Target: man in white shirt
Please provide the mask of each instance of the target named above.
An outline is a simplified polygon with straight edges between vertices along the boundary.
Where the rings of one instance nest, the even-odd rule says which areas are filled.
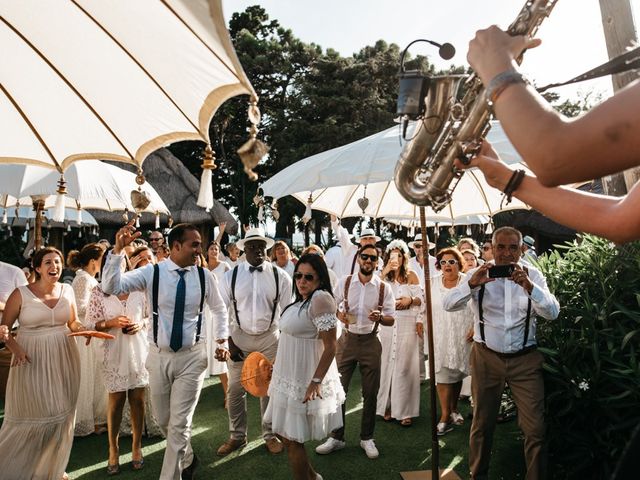
[[[28,283],[24,272],[16,266],[0,261],[0,321],[5,307],[5,304],[9,296],[17,287],[27,285]]]
[[[228,337],[228,316],[214,277],[209,271],[195,266],[196,260],[202,252],[202,239],[196,226],[188,224],[179,224],[171,230],[168,240],[171,251],[169,259],[156,265],[151,264],[123,274],[120,269],[123,259],[124,248],[140,235],[130,223],[117,232],[114,249],[107,259],[102,275],[102,288],[105,293],[117,295],[134,291],[146,291],[149,309],[152,313],[152,326],[149,330],[149,352],[147,363],[152,406],[159,425],[167,440],[160,480],[191,479],[199,462],[192,449],[190,441],[193,416],[208,366],[205,324],[202,311],[205,301],[212,314],[215,333],[211,336],[217,340],[216,359],[223,361],[229,356],[224,344]]]
[[[448,311],[461,310],[470,299],[474,308],[474,343],[471,355],[472,393],[474,400],[473,422],[471,427],[469,463],[472,479],[488,479],[492,439],[505,382],[509,385],[518,410],[519,424],[525,436],[524,445],[528,479],[544,478],[546,458],[544,443],[544,387],[542,373],[543,355],[536,350],[536,315],[552,321],[559,315],[559,304],[547,287],[546,281],[540,271],[521,262],[522,238],[520,231],[510,227],[501,227],[494,232],[492,241],[495,264],[489,262],[468,272],[458,287],[451,289],[443,299],[443,307]],[[497,278],[497,267],[513,271]]]
[[[379,454],[373,439],[378,391],[380,382],[381,364],[381,346],[378,336],[379,325],[394,326],[395,301],[391,286],[374,274],[378,260],[377,248],[373,245],[365,245],[357,251],[358,273],[345,276],[339,281],[336,293],[336,301],[339,305],[338,318],[344,323],[343,332],[338,341],[336,355],[336,360],[341,378],[342,385],[346,395],[355,367],[359,366],[361,376],[363,404],[360,437],[360,444],[369,458],[377,458]],[[345,447],[344,435],[345,413],[346,404],[342,404],[343,427],[333,431],[328,439],[316,448],[318,454],[327,454]]]
[[[367,245],[374,245],[382,239],[376,235],[374,230],[370,228],[362,229],[357,246],[351,242],[351,236],[345,228],[339,224],[336,216],[331,214],[331,225],[335,233],[342,251],[341,269],[341,276],[357,273],[359,266],[357,259],[357,254],[360,247]],[[375,267],[374,271],[381,268],[381,261]]]
[[[413,242],[408,242],[408,246],[414,250],[415,256],[409,260],[409,268],[417,274],[421,285],[424,289],[424,243],[421,232],[415,235]],[[432,278],[440,275],[440,271],[436,267],[437,262],[436,258],[427,253],[429,261],[429,268],[430,278]],[[437,246],[427,238],[426,241],[428,245],[428,251],[433,249]]]
[[[217,449],[217,456],[225,456],[236,450],[244,447],[247,442],[247,423],[246,392],[241,384],[241,375],[245,357],[252,352],[260,352],[271,361],[275,360],[279,336],[279,317],[284,308],[292,302],[292,281],[288,274],[273,263],[267,261],[267,249],[272,247],[275,241],[266,237],[262,228],[254,228],[248,230],[244,239],[236,244],[245,252],[246,260],[225,273],[221,286],[221,295],[229,310],[230,322],[230,344],[231,356],[227,363],[229,372],[227,399],[229,422],[230,438]],[[271,424],[262,421],[263,436],[267,450],[274,455],[283,452],[283,446],[271,429]],[[268,405],[268,397],[260,398],[261,419]]]
[[[334,272],[339,278],[342,276],[342,251],[340,245],[334,245],[325,252],[324,256],[325,262],[328,268]]]

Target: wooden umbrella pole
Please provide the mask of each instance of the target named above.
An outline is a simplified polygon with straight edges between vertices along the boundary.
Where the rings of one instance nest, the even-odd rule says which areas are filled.
[[[44,200],[36,197],[32,197],[33,209],[35,211],[34,234],[34,247],[35,251],[39,250],[42,246],[42,214],[44,206]]]
[[[439,460],[439,445],[437,433],[437,409],[434,348],[433,335],[432,301],[431,294],[429,255],[429,243],[426,225],[426,216],[425,207],[420,207],[420,217],[422,240],[424,283],[425,287],[424,294],[424,299],[425,303],[428,349],[429,378],[430,388],[431,418],[432,450],[432,478],[440,479]]]

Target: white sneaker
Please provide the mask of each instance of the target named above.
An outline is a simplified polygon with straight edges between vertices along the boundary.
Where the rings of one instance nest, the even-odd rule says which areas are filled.
[[[458,425],[463,425],[464,423],[464,418],[461,414],[457,412],[453,412],[452,414],[451,412],[450,418],[453,424]]]
[[[445,422],[439,422],[437,425],[437,435],[440,436],[444,435],[449,432],[453,430],[451,423]]]
[[[345,446],[345,442],[336,439],[330,436],[325,442],[315,448],[316,453],[324,455],[339,450],[343,449]]]
[[[373,459],[377,458],[379,456],[379,452],[375,445],[373,438],[368,440],[361,440],[360,443],[361,448],[364,449],[366,454],[368,458]]]

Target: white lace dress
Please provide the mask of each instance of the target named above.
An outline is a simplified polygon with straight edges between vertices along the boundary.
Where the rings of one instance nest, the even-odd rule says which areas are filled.
[[[281,333],[271,381],[268,393],[270,397],[268,407],[265,413],[264,422],[271,422],[273,432],[291,440],[301,443],[311,440],[323,439],[333,430],[342,426],[341,407],[345,400],[345,394],[341,384],[335,358],[322,381],[320,392],[322,397],[303,403],[306,392],[324,350],[323,344],[318,335],[320,331],[335,329],[337,323],[335,302],[329,293],[320,291],[314,294],[310,302],[301,308],[301,301],[289,306],[279,320]]]
[[[101,342],[93,341],[87,346],[85,337],[76,337],[80,357],[81,375],[79,395],[78,396],[74,434],[76,436],[85,436],[95,432],[95,425],[106,425],[107,395],[102,378],[101,368],[102,356],[102,349]],[[73,279],[72,286],[76,300],[78,320],[89,328],[93,328],[86,321],[86,314],[91,292],[98,284],[95,278],[80,268]]]
[[[443,285],[443,277],[439,277],[431,281],[431,291],[433,310],[434,347],[435,353],[434,363],[436,373],[444,367],[452,370],[456,370],[466,374],[470,374],[469,363],[471,344],[466,341],[466,336],[473,325],[473,315],[469,305],[463,310],[452,312],[445,311],[442,305],[442,299],[449,290]],[[428,342],[425,341],[425,353],[428,354]],[[427,330],[425,325],[425,335]]]
[[[420,361],[418,356],[419,340],[416,329],[416,323],[422,322],[421,306],[415,306],[405,310],[397,310],[394,315],[394,327],[383,327],[379,329],[379,336],[382,348],[380,387],[378,393],[376,414],[383,416],[386,410],[390,407],[391,416],[399,420],[419,416],[420,384]],[[403,296],[423,298],[422,288],[419,284],[415,285],[401,284],[395,281],[391,285],[395,299]]]
[[[87,315],[88,328],[94,328],[97,322],[108,320],[120,315],[125,315],[137,323],[143,324],[143,329],[134,335],[128,335],[123,333],[121,328],[111,329],[107,332],[114,335],[116,339],[95,342],[102,343],[101,364],[101,374],[106,390],[110,392],[120,392],[138,388],[145,388],[145,431],[147,436],[160,436],[161,432],[156,420],[153,416],[150,402],[149,377],[145,364],[149,349],[147,336],[148,320],[145,292],[131,292],[126,300],[121,300],[116,296],[112,295],[106,296],[99,287],[95,287],[91,294]],[[125,435],[131,434],[130,417],[130,411],[128,402],[124,405],[120,434]]]

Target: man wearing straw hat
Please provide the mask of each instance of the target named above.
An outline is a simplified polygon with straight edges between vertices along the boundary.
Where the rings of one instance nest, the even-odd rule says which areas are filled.
[[[414,250],[415,256],[409,260],[409,268],[417,273],[421,285],[424,289],[424,254],[425,254],[423,238],[421,232],[415,235],[414,240],[408,243],[408,246]],[[436,268],[436,258],[430,255],[427,250],[427,255],[430,262],[429,267],[430,277],[434,277],[439,275],[439,271]],[[427,238],[428,250],[434,249],[437,246]]]
[[[342,251],[342,261],[341,276],[352,275],[359,271],[359,265],[357,261],[357,253],[360,248],[366,245],[370,245],[374,246],[382,239],[376,235],[374,230],[370,228],[363,228],[356,247],[351,241],[351,236],[345,228],[339,224],[335,215],[331,215],[331,225],[335,233]],[[378,264],[375,267],[376,271],[380,265]]]
[[[260,352],[273,363],[276,355],[279,336],[279,317],[284,308],[292,302],[292,280],[286,272],[267,260],[267,249],[274,245],[274,240],[265,236],[263,228],[252,228],[246,231],[245,238],[237,242],[237,246],[245,252],[246,260],[225,273],[220,288],[223,299],[229,309],[230,321],[230,358],[228,362],[229,376],[227,397],[230,437],[217,450],[217,456],[225,456],[245,446],[247,442],[247,419],[246,392],[241,383],[241,375],[245,357],[252,352]],[[283,452],[283,446],[271,429],[271,424],[262,421],[262,430],[266,448],[272,455]],[[260,397],[261,419],[268,405],[268,397]]]

